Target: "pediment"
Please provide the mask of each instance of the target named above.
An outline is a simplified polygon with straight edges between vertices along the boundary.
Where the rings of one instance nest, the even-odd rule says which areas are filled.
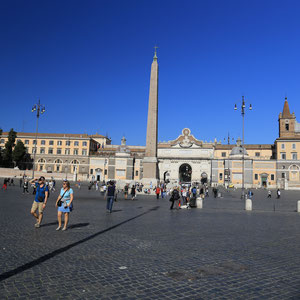
[[[196,139],[191,133],[190,129],[189,128],[185,128],[182,130],[182,134],[176,139],[169,142],[169,143],[171,146],[172,147],[188,148],[202,147],[203,143],[202,141]]]

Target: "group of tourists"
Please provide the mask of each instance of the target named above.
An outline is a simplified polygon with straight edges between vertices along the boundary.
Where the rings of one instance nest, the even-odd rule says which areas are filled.
[[[61,229],[64,231],[67,230],[67,227],[69,219],[69,214],[73,208],[73,191],[70,186],[70,182],[64,179],[62,189],[61,187],[60,193],[56,201],[55,206],[57,210],[58,227],[56,229],[57,231]],[[31,213],[36,220],[35,227],[40,228],[43,217],[43,213],[46,207],[49,196],[49,187],[45,181],[45,177],[42,176],[38,179],[33,179],[29,181],[29,184],[34,184],[36,192],[35,194],[35,198],[32,204]],[[64,225],[62,229],[62,215],[64,215]]]

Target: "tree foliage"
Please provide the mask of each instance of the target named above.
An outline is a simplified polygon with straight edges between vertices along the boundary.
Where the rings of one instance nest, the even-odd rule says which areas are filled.
[[[16,137],[17,135],[16,133],[12,128],[9,132],[8,136],[8,140],[5,144],[5,147],[3,151],[3,155],[2,160],[3,158],[2,165],[5,167],[12,167],[13,165],[13,161],[12,154],[13,150],[12,150],[15,144]]]
[[[24,159],[26,153],[26,149],[22,141],[18,140],[12,152],[12,159],[16,164],[17,167],[18,165],[19,169]]]

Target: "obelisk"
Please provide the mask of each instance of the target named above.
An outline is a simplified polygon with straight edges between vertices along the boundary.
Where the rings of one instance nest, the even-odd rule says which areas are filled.
[[[146,147],[145,156],[143,162],[143,181],[144,185],[148,186],[152,184],[154,187],[157,183],[158,177],[157,145],[158,131],[158,66],[156,48],[155,46],[155,52],[152,63],[151,68],[150,83],[149,98],[148,111],[147,128]]]

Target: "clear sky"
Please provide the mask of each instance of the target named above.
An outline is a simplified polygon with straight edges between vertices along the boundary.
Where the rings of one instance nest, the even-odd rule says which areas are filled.
[[[215,138],[222,141],[229,134],[235,138],[242,135],[242,116],[233,109],[236,102],[240,108],[242,95],[245,95],[247,105],[252,104],[254,110],[245,112],[245,143],[273,143],[278,136],[278,113],[283,110],[284,98],[288,97],[290,108],[300,121],[300,2],[295,0],[276,1],[258,0],[221,0],[191,1],[161,0],[79,1],[73,0],[30,1],[1,0],[0,5],[0,126],[5,132],[14,127],[15,131],[35,132],[36,117],[30,110],[39,98],[46,107],[46,113],[40,117],[39,132],[108,134],[117,145],[124,134],[129,145],[145,145],[150,73],[154,46],[158,44],[159,82],[159,141],[165,141],[177,138],[184,127],[189,127],[196,138],[209,141]]]

